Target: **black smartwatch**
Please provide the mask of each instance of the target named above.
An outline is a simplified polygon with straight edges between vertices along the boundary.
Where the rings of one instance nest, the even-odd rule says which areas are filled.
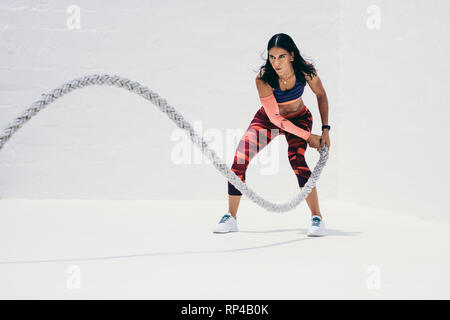
[[[328,129],[329,132],[330,130],[330,126],[328,125],[322,125],[322,132],[324,129]]]

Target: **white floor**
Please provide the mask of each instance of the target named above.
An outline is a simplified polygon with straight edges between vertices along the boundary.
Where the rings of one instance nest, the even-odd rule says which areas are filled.
[[[77,299],[81,298],[210,299],[320,299],[348,298],[365,299],[414,299],[449,298],[450,274],[450,225],[389,212],[333,201],[321,201],[321,208],[329,234],[322,238],[307,238],[305,234],[309,218],[309,210],[304,202],[292,212],[284,213],[267,212],[246,199],[242,199],[238,217],[240,232],[222,235],[213,234],[211,230],[227,210],[227,199],[221,202],[109,201],[69,200],[0,200],[0,298]]]

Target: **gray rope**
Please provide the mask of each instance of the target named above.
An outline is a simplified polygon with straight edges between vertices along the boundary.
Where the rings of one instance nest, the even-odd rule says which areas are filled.
[[[328,149],[325,143],[320,151],[320,158],[310,177],[301,192],[286,203],[279,204],[268,201],[263,198],[256,193],[245,183],[216,155],[215,151],[210,148],[205,140],[196,133],[192,126],[180,113],[157,94],[148,88],[138,83],[116,75],[102,74],[94,74],[74,79],[66,83],[47,94],[42,94],[40,100],[36,101],[16,119],[6,127],[0,136],[0,150],[16,131],[41,110],[61,96],[75,89],[82,88],[89,85],[109,85],[127,89],[143,97],[153,103],[163,112],[180,128],[185,130],[193,143],[197,145],[205,156],[209,158],[218,171],[243,194],[255,203],[269,211],[276,212],[286,212],[292,210],[304,200],[315,186],[320,174],[328,159]]]

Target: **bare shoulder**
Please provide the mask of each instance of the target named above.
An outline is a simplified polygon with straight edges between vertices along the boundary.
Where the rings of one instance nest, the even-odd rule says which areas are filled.
[[[261,79],[261,77],[264,73],[264,69],[259,72],[258,73],[255,80],[258,93],[260,98],[266,97],[272,94],[273,93],[273,89],[268,83]]]
[[[318,79],[317,71],[315,76],[314,74],[309,75],[304,72],[302,73],[304,74],[306,80],[308,81],[306,82],[310,83],[310,81],[311,81],[315,78],[317,77]],[[312,65],[312,64],[308,62],[305,63],[310,66]]]
[[[311,89],[317,96],[326,94],[321,80],[316,70],[315,74],[307,75],[305,73],[305,80],[306,78],[308,84]],[[309,64],[311,63],[306,63]]]

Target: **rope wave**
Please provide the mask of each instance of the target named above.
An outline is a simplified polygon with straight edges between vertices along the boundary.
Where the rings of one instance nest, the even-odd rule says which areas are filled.
[[[218,157],[214,150],[210,148],[205,140],[197,134],[190,122],[186,120],[176,109],[168,104],[166,100],[162,98],[155,92],[137,82],[116,75],[102,74],[95,74],[80,77],[66,83],[46,94],[42,94],[40,99],[32,103],[31,107],[27,109],[4,129],[0,136],[0,151],[13,134],[18,130],[29,120],[40,111],[57,99],[73,90],[85,87],[91,85],[108,85],[126,89],[143,97],[151,102],[155,105],[173,121],[178,127],[186,131],[192,142],[199,147],[202,152],[222,175],[240,191],[256,204],[265,209],[272,212],[286,212],[292,210],[304,200],[315,186],[324,167],[328,159],[329,154],[327,145],[325,143],[320,151],[320,157],[310,177],[301,192],[295,196],[288,202],[279,204],[268,201],[255,192],[234,173],[222,159]]]

